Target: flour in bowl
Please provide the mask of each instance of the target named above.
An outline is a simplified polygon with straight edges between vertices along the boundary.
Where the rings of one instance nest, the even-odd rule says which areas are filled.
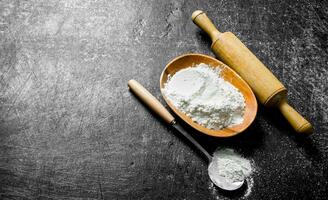
[[[191,118],[195,122],[207,128],[217,130],[239,124],[243,122],[243,116],[245,108],[245,100],[240,91],[231,84],[220,77],[221,70],[218,68],[213,68],[208,65],[202,63],[193,67],[186,68],[179,71],[169,78],[163,90],[164,94],[173,104],[177,108]]]

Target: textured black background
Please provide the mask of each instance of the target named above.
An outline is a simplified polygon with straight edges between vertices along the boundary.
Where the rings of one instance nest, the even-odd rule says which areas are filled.
[[[232,31],[274,72],[289,90],[289,102],[312,122],[316,131],[310,138],[303,138],[296,135],[279,113],[261,108],[254,123],[247,131],[235,138],[223,140],[206,137],[189,130],[211,153],[218,146],[233,147],[249,159],[253,159],[257,167],[257,172],[254,176],[254,186],[248,199],[327,199],[328,177],[328,104],[328,35],[328,1],[254,0],[189,1],[161,0],[136,1],[106,0],[69,0],[37,1],[1,0],[0,5],[0,195],[1,199],[58,199],[79,198],[102,199],[226,199],[243,197],[243,192],[226,194],[212,187],[207,174],[207,165],[204,159],[173,131],[145,108],[127,89],[127,80],[135,78],[160,99],[159,76],[166,63],[178,55],[189,52],[205,53],[214,56],[210,49],[210,41],[190,20],[191,13],[197,9],[204,9],[221,31]]]

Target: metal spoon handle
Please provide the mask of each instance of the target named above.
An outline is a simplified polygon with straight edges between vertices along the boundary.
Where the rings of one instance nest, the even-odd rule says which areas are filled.
[[[187,139],[199,150],[205,155],[208,160],[209,164],[212,160],[212,157],[198,142],[186,131],[185,130],[182,126],[178,124],[174,121],[173,120],[172,126],[177,130]]]

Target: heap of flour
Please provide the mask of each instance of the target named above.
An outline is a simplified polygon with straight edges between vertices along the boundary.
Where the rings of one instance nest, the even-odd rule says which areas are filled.
[[[238,182],[242,182],[246,180],[248,184],[248,189],[245,195],[247,195],[251,192],[251,188],[253,184],[253,180],[251,176],[255,169],[252,166],[251,161],[241,156],[232,149],[227,148],[225,149],[218,149],[213,155],[212,161],[209,166],[208,171],[210,179],[217,185],[224,188],[228,188],[234,184],[234,183],[238,185]]]
[[[239,124],[243,122],[243,115],[245,107],[245,101],[243,96],[238,89],[231,84],[220,77],[220,68],[214,68],[202,63],[201,64],[191,67],[183,69],[174,74],[166,83],[163,91],[165,95],[177,108],[188,116],[194,121],[208,128],[217,130],[234,125]]]

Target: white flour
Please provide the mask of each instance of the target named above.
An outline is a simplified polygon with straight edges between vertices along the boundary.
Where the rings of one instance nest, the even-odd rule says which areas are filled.
[[[248,188],[244,196],[246,197],[250,194],[253,184],[253,180],[250,176],[254,170],[253,170],[251,162],[245,158],[236,153],[235,153],[233,149],[219,149],[214,153],[212,162],[210,164],[208,169],[209,175],[212,181],[217,185],[221,186],[226,187],[234,183],[243,181],[247,181]]]
[[[170,77],[163,90],[165,95],[176,107],[187,115],[194,121],[208,128],[216,130],[239,124],[243,122],[243,115],[245,107],[245,101],[243,96],[237,88],[219,76],[220,72],[220,68],[213,68],[203,63],[196,66],[183,69],[179,71],[171,77]]]
[[[252,169],[251,162],[248,160],[242,157],[236,153],[231,149],[223,149],[216,151],[213,156],[213,159],[209,166],[209,174],[213,182],[215,182],[219,184],[225,184],[222,180],[229,184],[242,181],[252,173]]]

